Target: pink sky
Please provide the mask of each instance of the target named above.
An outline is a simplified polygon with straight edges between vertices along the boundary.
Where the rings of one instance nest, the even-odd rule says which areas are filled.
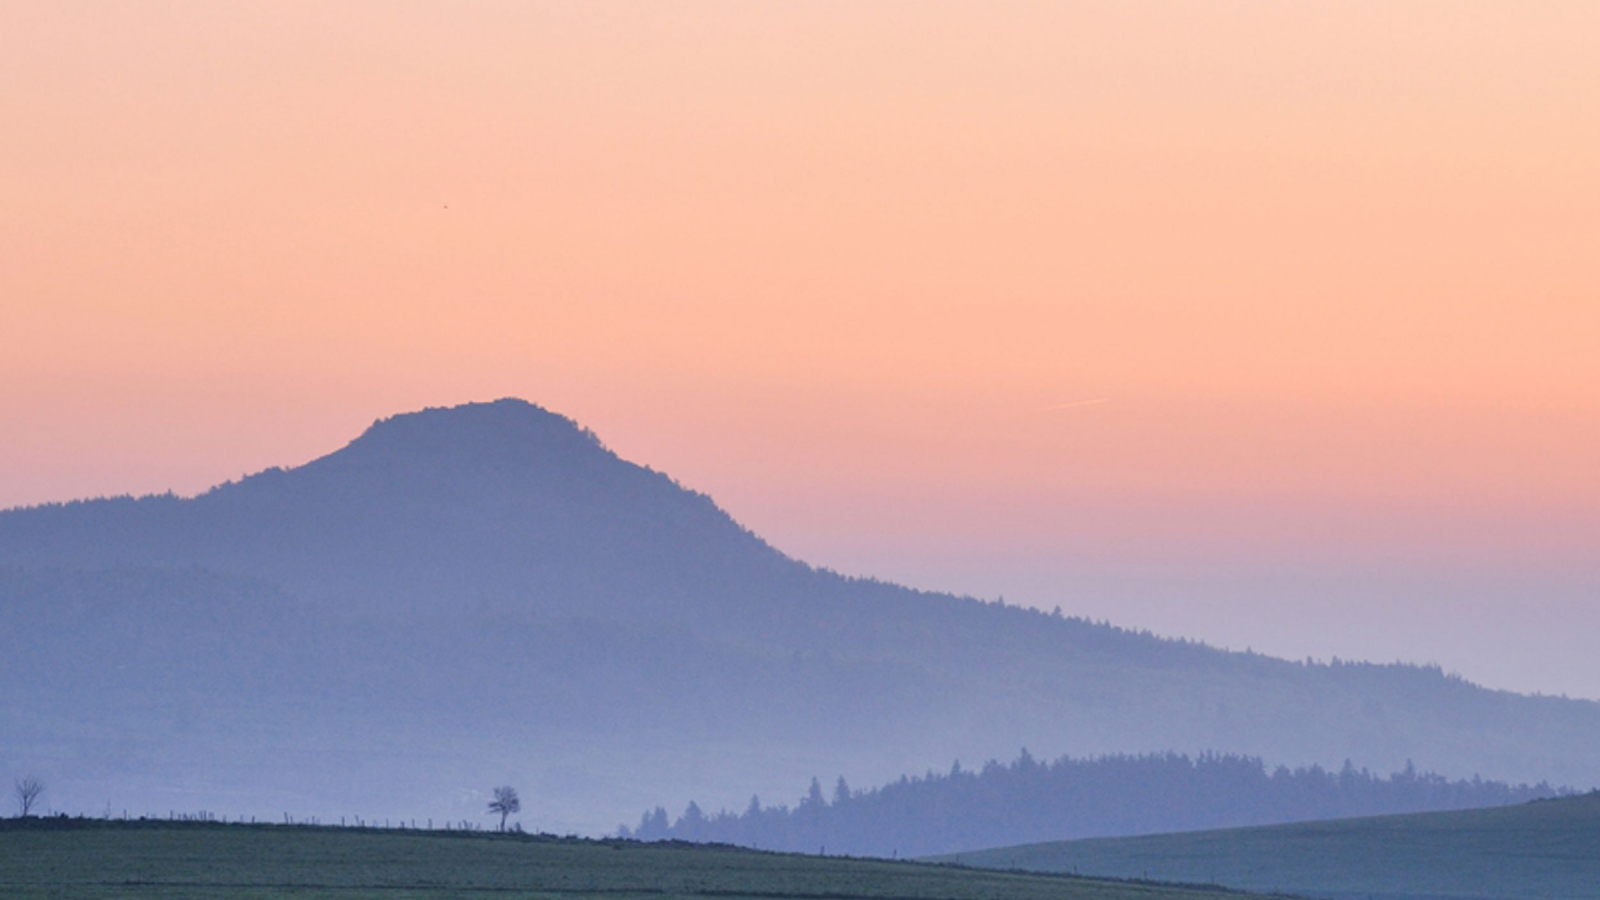
[[[336,447],[380,414],[517,394],[580,419],[628,457],[674,473],[785,549],[816,562],[1287,653],[1428,658],[1498,684],[1600,697],[1600,667],[1562,649],[1575,624],[1600,628],[1600,114],[1600,7],[1591,2],[1261,2],[1202,3],[280,3],[6,3],[0,25],[0,506],[107,493],[193,490],[270,465],[299,463]],[[1399,637],[1329,628],[1381,593]]]

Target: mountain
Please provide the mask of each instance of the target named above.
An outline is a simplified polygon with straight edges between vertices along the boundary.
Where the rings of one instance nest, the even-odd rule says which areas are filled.
[[[621,460],[569,420],[520,401],[502,401],[386,418],[341,450],[293,470],[272,469],[188,499],[166,496],[45,506],[0,514],[0,562],[72,566],[202,566],[271,580],[307,600],[359,614],[429,614],[470,602],[490,608],[535,613],[575,611],[672,619],[691,606],[728,599],[745,583],[769,579],[797,567],[731,520],[706,497],[682,489],[665,476]]]
[[[1048,755],[1212,750],[1260,755],[1273,763],[1401,769],[1409,759],[1451,776],[1590,786],[1600,782],[1600,704],[1482,689],[1429,667],[1354,664],[1314,665],[1230,652],[1070,618],[842,576],[784,556],[699,494],[617,456],[573,421],[515,399],[400,415],[378,422],[344,448],[298,468],[269,470],[197,495],[91,500],[0,512],[0,767],[46,770],[60,808],[137,807],[406,816],[477,814],[488,785],[518,778],[541,827],[602,832],[658,803],[677,807],[690,798],[742,807],[752,791],[784,796],[813,775],[882,783],[910,771],[1012,756],[1023,746]]]
[[[1114,877],[1133,877],[1213,883],[1254,891],[1279,891],[1338,900],[1567,900],[1595,896],[1600,875],[1600,792],[1489,809],[1413,814],[1126,838],[1095,839],[956,854],[940,860],[976,866]]]

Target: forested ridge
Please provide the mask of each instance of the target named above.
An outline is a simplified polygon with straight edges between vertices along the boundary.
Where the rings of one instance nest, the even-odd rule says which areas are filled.
[[[1347,762],[1341,769],[1270,767],[1259,757],[1229,754],[1142,754],[1038,761],[1025,750],[1008,765],[992,760],[975,772],[955,763],[948,772],[909,776],[873,789],[853,791],[841,776],[828,800],[818,779],[796,806],[763,806],[756,796],[742,813],[723,811],[709,816],[694,802],[673,822],[660,806],[644,815],[636,828],[621,828],[622,836],[646,840],[674,839],[723,843],[777,850],[880,856],[919,856],[1015,844],[1505,805],[1572,793],[1546,784],[1511,784],[1477,778],[1452,780],[1408,766],[1403,771],[1383,777]]]

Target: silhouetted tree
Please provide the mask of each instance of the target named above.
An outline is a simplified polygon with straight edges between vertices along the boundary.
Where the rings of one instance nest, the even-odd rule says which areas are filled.
[[[817,778],[813,776],[806,796],[801,802],[801,807],[814,810],[826,805],[820,782]]]
[[[15,782],[14,789],[20,808],[20,816],[25,817],[29,816],[34,805],[44,790],[44,786],[36,777],[29,775]]]
[[[498,813],[501,817],[499,831],[505,831],[506,819],[510,815],[521,811],[520,799],[515,789],[509,786],[501,786],[493,790],[494,799],[488,803],[488,808],[491,813]]]
[[[697,840],[702,839],[709,820],[695,801],[691,801],[674,827],[689,840]]]

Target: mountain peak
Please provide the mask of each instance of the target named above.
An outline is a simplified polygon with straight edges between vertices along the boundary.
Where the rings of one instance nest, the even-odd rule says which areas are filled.
[[[595,434],[571,419],[521,399],[509,397],[487,402],[474,402],[448,407],[432,407],[379,419],[342,452],[362,455],[401,456],[463,459],[474,458],[514,458],[612,455]]]

